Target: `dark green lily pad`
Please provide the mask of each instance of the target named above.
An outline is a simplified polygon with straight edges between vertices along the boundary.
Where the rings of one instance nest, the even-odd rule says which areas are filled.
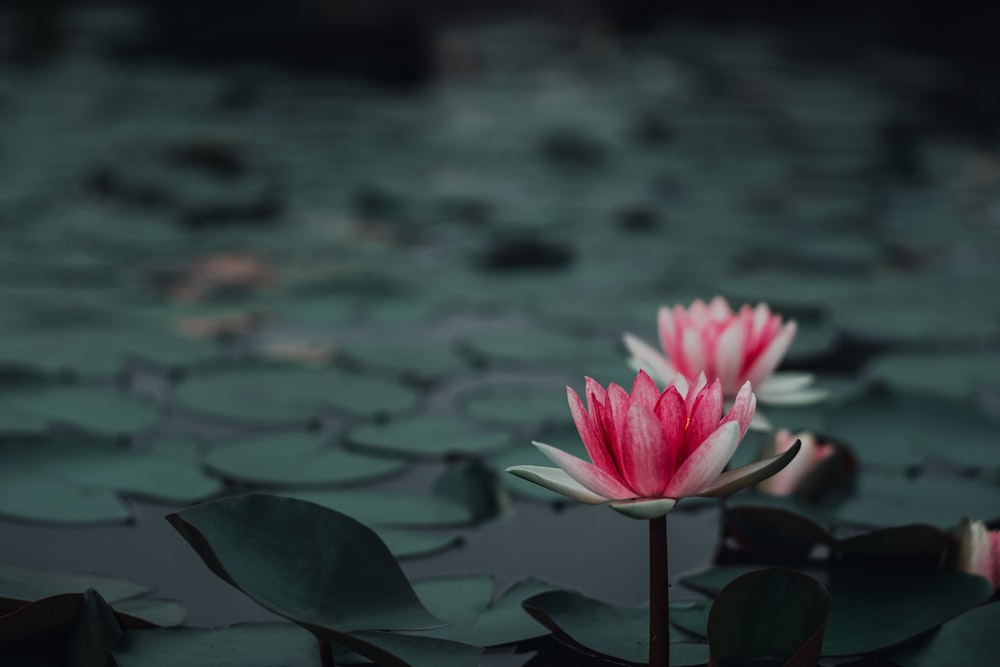
[[[893,662],[903,667],[950,667],[955,664],[982,665],[992,664],[996,659],[996,632],[1000,624],[1000,604],[992,603],[973,609],[946,623],[937,631],[901,645],[891,650],[889,655]]]
[[[115,611],[142,619],[161,627],[179,626],[185,619],[187,612],[179,603],[173,600],[147,597],[123,600],[111,603]]]
[[[587,654],[637,665],[646,664],[648,660],[649,611],[644,609],[616,607],[569,591],[551,591],[526,599],[523,603],[524,609],[560,639]],[[671,655],[669,663],[675,667],[706,664],[708,658],[708,645],[694,642],[677,628],[670,626]]]
[[[441,639],[388,632],[358,631],[342,637],[341,640],[344,645],[386,667],[477,667],[482,648]]]
[[[385,544],[393,555],[398,559],[416,558],[436,554],[456,546],[461,543],[462,539],[461,535],[453,531],[445,531],[424,529],[388,528],[374,525],[373,530]]]
[[[457,355],[450,344],[433,341],[407,342],[391,342],[357,341],[345,345],[345,353],[363,365],[393,373],[422,380],[436,380],[462,372],[467,366],[461,357]]]
[[[339,294],[331,295],[313,295],[284,298],[273,305],[273,317],[280,322],[285,322],[295,325],[305,325],[324,329],[342,327],[356,321],[358,317],[358,299]]]
[[[334,638],[339,634],[368,629],[427,629],[441,625],[422,605],[391,553],[370,529],[343,514],[300,500],[259,494],[252,494],[208,502],[166,517],[217,575],[271,611],[297,623],[319,635]]]
[[[494,579],[486,575],[465,576],[430,579],[414,582],[413,587],[424,604],[437,617],[450,624],[447,628],[427,631],[421,634],[484,647],[508,644],[546,635],[548,631],[525,612],[520,604],[527,598],[556,588],[543,582],[531,579],[516,583],[494,600]]]
[[[406,466],[405,462],[353,453],[342,448],[331,442],[329,437],[312,433],[268,433],[248,437],[227,445],[214,448],[205,455],[205,463],[209,468],[225,477],[245,482],[278,486],[302,486],[358,483],[384,477],[399,472]]]
[[[447,526],[467,523],[472,519],[472,513],[458,502],[436,495],[397,491],[363,490],[338,490],[334,491],[319,490],[284,493],[286,497],[307,501],[345,514],[357,521],[370,526],[399,527],[424,526]]]
[[[307,421],[332,408],[363,415],[406,410],[415,406],[417,398],[413,392],[397,384],[383,380],[345,373],[334,369],[311,369],[276,366],[254,366],[190,378],[177,387],[176,396],[177,402],[197,411],[238,420],[269,421]]]
[[[173,663],[201,667],[321,667],[317,638],[294,623],[265,623],[239,624],[224,628],[172,628],[129,631],[114,647],[112,652],[118,667],[145,667],[149,665]],[[353,653],[341,649],[334,652],[336,664],[353,664],[346,661]]]
[[[15,518],[48,523],[80,523],[126,521],[132,517],[132,511],[119,495],[129,495],[173,503],[189,503],[210,497],[221,489],[220,483],[193,466],[169,457],[133,450],[122,444],[88,436],[67,434],[41,437],[13,436],[0,441],[0,455],[6,463],[0,472],[0,513]]]
[[[1000,518],[1000,486],[980,480],[925,474],[915,477],[867,472],[859,476],[856,493],[833,508],[832,513],[838,520],[866,526],[889,525],[919,522],[945,528],[955,525],[963,516],[987,519]]]
[[[572,417],[566,401],[565,389],[546,384],[507,384],[468,392],[461,397],[462,408],[465,413],[486,423],[492,423],[540,428],[546,425],[572,425]]]
[[[896,354],[879,357],[864,369],[866,378],[884,383],[896,390],[918,392],[959,401],[969,400],[976,392],[986,389],[1000,389],[1000,353],[981,353],[941,354]]]
[[[726,661],[750,661],[764,659],[779,661],[786,667],[814,667],[820,658],[825,627],[831,604],[830,595],[815,579],[794,570],[772,568],[747,573],[734,580],[720,591],[712,606],[708,621],[707,632],[712,660],[717,664]]]
[[[159,417],[157,410],[111,387],[82,385],[65,385],[58,384],[37,386],[16,391],[3,392],[2,400],[6,409],[26,415],[43,422],[57,422],[71,424],[95,433],[118,435],[136,432],[154,424]]]
[[[141,359],[168,366],[189,366],[209,359],[217,353],[208,342],[183,338],[164,331],[147,328],[131,328],[124,326],[62,328],[43,331],[17,337],[10,337],[0,341],[0,365],[35,368],[52,373],[71,371],[83,374],[110,374],[120,370],[128,360]]]
[[[92,667],[115,667],[111,654],[111,647],[122,637],[123,632],[114,611],[96,591],[88,589],[83,594],[70,637],[70,653],[74,664]]]
[[[33,600],[65,593],[82,593],[89,589],[94,589],[111,602],[136,597],[150,593],[154,587],[125,580],[94,574],[72,573],[39,569],[4,563],[0,565],[0,597],[21,600]]]
[[[879,567],[845,568],[811,569],[803,571],[821,582],[829,590],[833,603],[823,642],[823,655],[851,655],[868,653],[896,645],[951,619],[982,603],[992,595],[992,587],[984,578],[955,571],[930,572],[920,568]],[[681,579],[685,585],[715,595],[737,577],[762,567],[758,565],[733,565],[716,567]],[[685,626],[685,630],[698,631],[695,627]]]
[[[516,329],[508,330],[492,329],[474,334],[464,340],[463,344],[476,354],[494,363],[528,364],[534,367],[560,366],[573,368],[597,357],[613,357],[617,355],[617,339],[606,342],[590,339],[584,339],[559,332],[540,329]]]
[[[969,406],[934,397],[915,394],[899,394],[886,391],[872,390],[854,399],[844,402],[829,410],[826,433],[850,445],[862,462],[898,466],[913,466],[929,456],[972,465],[1000,465],[1000,448],[995,447],[995,435],[1000,424],[995,420]]]
[[[434,459],[456,454],[482,454],[501,449],[510,445],[510,435],[502,431],[484,429],[462,418],[443,415],[422,415],[393,421],[386,424],[358,426],[352,429],[347,436],[350,443],[363,451],[369,450],[412,459]]]

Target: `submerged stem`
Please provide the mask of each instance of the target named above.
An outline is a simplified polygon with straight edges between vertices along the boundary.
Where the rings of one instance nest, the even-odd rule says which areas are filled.
[[[669,638],[669,594],[666,514],[662,516],[649,520],[650,617],[649,636],[649,667],[668,667],[670,647]]]
[[[336,667],[336,662],[335,662],[331,644],[330,644],[329,640],[318,638],[321,663],[322,667]]]

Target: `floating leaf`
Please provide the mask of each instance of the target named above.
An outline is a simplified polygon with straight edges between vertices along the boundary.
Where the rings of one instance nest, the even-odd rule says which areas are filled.
[[[560,639],[587,654],[635,664],[646,664],[648,659],[649,610],[617,607],[567,591],[552,591],[529,598],[523,602],[524,609]],[[708,645],[691,642],[680,630],[670,626],[671,655],[669,663],[675,667],[706,664],[708,657]]]
[[[70,652],[74,666],[99,667],[114,667],[110,648],[120,639],[123,633],[114,612],[102,597],[95,591],[88,589],[82,595],[70,639]]]
[[[400,471],[406,466],[404,462],[352,453],[331,442],[329,437],[311,433],[266,433],[243,438],[234,443],[214,448],[205,455],[205,465],[226,477],[244,482],[282,486],[301,486],[363,482],[391,475]]]
[[[865,378],[884,383],[898,391],[913,391],[960,401],[970,399],[977,390],[1000,388],[997,379],[1000,375],[1000,354],[990,353],[924,354],[892,354],[879,357],[865,368]]]
[[[901,667],[950,667],[955,664],[978,665],[992,664],[996,659],[996,631],[1000,624],[1000,604],[993,603],[973,609],[946,623],[937,631],[891,649],[889,655],[893,662]]]
[[[42,522],[75,523],[122,521],[130,519],[133,513],[118,495],[133,495],[166,502],[185,503],[210,497],[221,489],[220,483],[193,466],[170,457],[133,450],[122,444],[88,436],[67,434],[40,437],[14,436],[0,441],[0,457],[5,463],[0,469],[0,513],[13,517]]]
[[[549,632],[525,612],[521,605],[524,600],[535,595],[556,589],[551,585],[532,579],[516,583],[494,600],[494,579],[485,575],[464,576],[430,579],[414,582],[414,589],[427,608],[437,617],[449,623],[449,627],[427,631],[422,634],[484,647],[514,643],[545,635]]]
[[[349,441],[360,449],[417,459],[438,458],[455,454],[483,454],[509,446],[510,435],[501,431],[483,429],[462,418],[440,415],[423,415],[391,421],[383,425],[364,425],[356,427],[348,433]]]
[[[773,568],[748,573],[737,578],[720,591],[711,608],[707,629],[712,665],[726,662],[768,659],[788,667],[815,667],[820,657],[826,621],[831,607],[830,596],[818,581],[793,570]]]
[[[198,411],[238,420],[267,421],[307,421],[332,408],[365,415],[410,409],[416,404],[416,395],[400,385],[382,380],[346,373],[333,369],[312,369],[277,366],[255,366],[189,378],[176,389],[176,401]]]
[[[823,655],[852,655],[872,652],[898,644],[957,616],[987,600],[992,594],[992,588],[986,579],[954,571],[932,572],[918,568],[842,567],[829,570],[811,569],[803,571],[823,583],[830,593],[833,603],[823,643]],[[715,595],[737,577],[762,568],[758,565],[716,566],[681,580],[685,585]],[[694,627],[685,626],[685,630],[696,631]]]
[[[599,357],[611,357],[616,355],[617,340],[604,342],[581,338],[553,331],[538,329],[507,330],[493,328],[472,335],[464,340],[464,345],[477,354],[493,362],[527,364],[533,367],[558,365],[571,368]]]
[[[316,637],[294,623],[265,623],[240,624],[218,629],[196,628],[172,628],[129,631],[113,649],[113,655],[118,667],[145,667],[159,663],[168,664],[180,664],[205,667],[321,667],[320,655]],[[336,664],[347,664],[348,652],[341,650],[334,653]]]
[[[446,526],[468,523],[472,518],[472,511],[456,501],[433,494],[421,494],[399,491],[361,490],[338,490],[334,491],[318,490],[283,493],[287,497],[307,501],[345,514],[357,521],[370,526],[398,527],[427,526]]]
[[[485,422],[537,427],[548,424],[572,424],[572,419],[565,398],[565,390],[556,389],[550,386],[534,384],[508,384],[469,392],[462,399],[464,412]]]
[[[94,574],[71,573],[33,568],[4,563],[0,565],[0,597],[27,601],[67,593],[82,593],[89,589],[94,589],[105,599],[111,602],[136,597],[150,593],[154,589],[149,586],[125,580]]]
[[[440,623],[423,607],[391,553],[371,530],[344,514],[301,500],[253,493],[200,504],[167,517],[215,574],[240,590],[266,608],[313,631],[330,630],[334,635],[365,629],[428,629]]]
[[[12,392],[5,392],[1,399],[6,409],[30,416],[41,422],[59,422],[71,424],[95,433],[118,435],[135,432],[152,426],[158,418],[157,410],[111,387],[78,385],[44,385]]]
[[[459,373],[467,368],[466,364],[454,351],[450,345],[434,341],[394,342],[358,341],[346,345],[346,353],[366,366],[423,380],[436,380]]]
[[[435,554],[451,548],[461,543],[462,539],[461,535],[452,531],[445,532],[419,529],[389,528],[376,526],[372,528],[394,556],[398,559],[415,558]]]

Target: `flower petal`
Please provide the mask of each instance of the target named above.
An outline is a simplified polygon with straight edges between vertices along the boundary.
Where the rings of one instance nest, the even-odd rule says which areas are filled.
[[[661,307],[658,312],[658,331],[662,348],[668,357],[673,357],[677,355],[679,350],[677,331],[677,323],[670,308],[666,307]]]
[[[700,333],[694,329],[688,328],[683,331],[681,338],[681,357],[673,360],[677,368],[687,376],[692,376],[704,370],[707,358],[707,352]]]
[[[659,497],[666,486],[674,468],[674,459],[659,422],[651,409],[640,403],[633,402],[628,412],[622,452],[622,472],[628,485],[640,496],[649,497]]]
[[[566,472],[569,476],[594,493],[608,499],[621,499],[634,498],[637,494],[611,474],[607,473],[596,466],[577,457],[544,443],[532,442],[536,447],[547,457]]]
[[[600,428],[593,417],[586,412],[582,402],[577,394],[571,387],[567,387],[567,397],[569,405],[575,424],[590,458],[595,465],[606,472],[613,474],[616,469],[615,465]]]
[[[780,331],[762,352],[747,371],[747,378],[753,385],[762,384],[770,376],[777,367],[787,351],[796,333],[796,325],[795,321],[789,321]]]
[[[759,398],[766,392],[772,392],[780,394],[794,391],[806,387],[815,381],[815,374],[804,372],[785,372],[773,374],[762,383],[753,387]]]
[[[608,442],[618,470],[623,472],[623,450],[625,438],[624,432],[627,422],[627,415],[631,402],[628,395],[623,388],[615,383],[611,383],[608,388],[608,409],[604,411],[605,415],[604,423]]]
[[[718,378],[721,382],[725,392],[733,392],[739,383],[744,354],[745,330],[744,324],[739,319],[733,318],[716,341],[715,356],[715,367]]]
[[[505,471],[561,494],[574,500],[588,504],[599,504],[607,501],[608,499],[592,492],[584,487],[561,469],[542,466],[523,465],[508,467]]]
[[[676,500],[669,498],[643,498],[641,499],[622,501],[615,501],[610,504],[611,508],[629,517],[639,519],[649,519],[658,518],[669,512],[676,504]]]
[[[829,392],[825,390],[816,388],[809,389],[801,389],[785,393],[767,392],[761,392],[759,395],[761,402],[773,405],[803,405],[815,403],[825,400],[829,396]]]
[[[668,382],[675,376],[676,370],[667,357],[634,335],[627,333],[623,337],[623,341],[637,370],[644,370],[656,380],[662,383]]]
[[[654,409],[654,413],[659,422],[674,462],[670,467],[673,471],[676,467],[677,456],[685,441],[685,430],[687,419],[687,411],[682,395],[676,387],[670,386],[662,393]]]
[[[715,498],[730,495],[746,487],[759,483],[783,469],[799,452],[802,443],[797,441],[790,449],[779,455],[766,459],[723,473],[713,482],[690,495]]]
[[[719,427],[722,420],[722,411],[723,405],[722,386],[719,379],[715,379],[711,385],[704,388],[697,396],[689,413],[685,439],[685,448],[678,453],[678,461],[684,461],[698,445]]]
[[[739,425],[735,422],[727,422],[721,426],[707,438],[692,452],[675,473],[663,495],[678,499],[695,493],[713,483],[720,474],[733,455],[739,442]]]
[[[636,376],[630,394],[630,398],[633,405],[637,403],[644,406],[650,410],[652,410],[659,398],[660,392],[652,378],[645,371],[640,370]]]
[[[750,383],[746,382],[740,389],[726,417],[725,421],[736,421],[740,426],[740,439],[744,437],[754,415],[756,408],[756,398],[754,393],[752,392]]]
[[[594,407],[594,398],[602,404],[607,404],[607,394],[605,388],[589,376],[585,378],[585,388],[586,398],[588,402],[588,411],[592,418],[596,418]]]

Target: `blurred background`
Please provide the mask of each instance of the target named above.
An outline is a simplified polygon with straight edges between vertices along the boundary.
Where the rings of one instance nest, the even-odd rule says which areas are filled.
[[[967,3],[942,8],[868,3],[580,1],[416,2],[401,0],[170,1],[3,0],[0,11],[0,431],[46,433],[52,423],[115,438],[129,459],[108,473],[107,452],[81,455],[101,471],[83,477],[55,464],[66,451],[37,459],[3,441],[0,550],[16,562],[121,575],[153,583],[188,606],[192,624],[256,618],[250,605],[212,578],[161,518],[169,509],[221,493],[359,484],[408,469],[392,488],[425,489],[454,460],[473,457],[496,469],[532,461],[531,438],[576,447],[562,388],[588,374],[604,381],[628,382],[621,331],[654,341],[656,307],[724,293],[733,304],[766,300],[801,327],[785,367],[816,371],[834,392],[869,381],[933,391],[1000,412],[1000,163],[998,157],[1000,7]],[[415,574],[493,571],[505,582],[536,574],[625,605],[643,602],[642,567],[607,573],[601,564],[642,545],[643,533],[605,509],[555,515],[544,505],[525,505],[515,522],[465,530],[466,550],[410,566]],[[678,517],[676,573],[707,561],[716,539],[714,518]],[[380,462],[281,468],[283,433],[311,439],[295,451],[358,449]],[[441,429],[414,446],[407,419],[443,419],[456,442],[442,441]],[[568,566],[556,524],[576,526],[578,562]],[[344,373],[328,386],[296,383],[316,367]],[[152,456],[178,479],[135,463]],[[403,424],[392,437],[358,430]],[[248,437],[260,431],[279,435],[266,445]],[[816,426],[809,414],[790,417],[796,426]],[[503,479],[514,495],[534,492]]]

